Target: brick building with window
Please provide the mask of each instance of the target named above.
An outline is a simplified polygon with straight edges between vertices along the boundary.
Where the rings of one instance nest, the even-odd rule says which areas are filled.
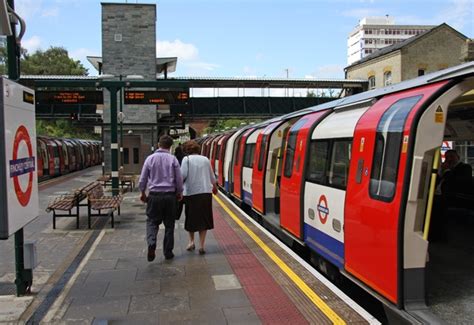
[[[369,82],[369,89],[380,88],[395,83],[411,79],[424,74],[436,71],[460,64],[464,62],[474,60],[473,53],[469,50],[472,46],[472,40],[469,40],[466,36],[444,23],[425,32],[389,46],[380,49],[358,61],[346,67],[345,72],[346,79],[367,79]]]

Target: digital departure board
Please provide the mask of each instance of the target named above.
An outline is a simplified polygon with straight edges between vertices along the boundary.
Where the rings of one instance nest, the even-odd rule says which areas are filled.
[[[36,91],[36,105],[60,104],[64,105],[71,104],[75,105],[80,104],[103,104],[103,91]]]
[[[141,105],[145,104],[158,105],[162,104],[173,105],[184,105],[188,104],[189,96],[189,90],[173,90],[141,91],[136,91],[126,90],[124,94],[124,104]]]

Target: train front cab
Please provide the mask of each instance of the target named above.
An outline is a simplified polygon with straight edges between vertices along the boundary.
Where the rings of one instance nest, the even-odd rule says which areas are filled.
[[[432,205],[436,177],[432,178],[435,154],[445,139],[456,140],[474,140],[472,128],[474,118],[472,102],[468,108],[464,105],[448,107],[459,96],[474,88],[474,78],[470,77],[460,83],[458,79],[447,79],[384,96],[362,115],[357,124],[354,135],[345,205],[344,268],[346,272],[372,289],[399,308],[409,312],[414,317],[431,323],[437,321],[426,310],[426,304],[434,305],[425,297],[438,299],[437,303],[451,306],[447,309],[456,310],[452,316],[463,312],[457,298],[450,303],[446,302],[446,291],[464,288],[457,293],[461,295],[467,294],[472,301],[474,294],[472,279],[473,264],[472,253],[472,226],[470,230],[470,240],[464,241],[464,247],[457,247],[458,260],[446,255],[447,251],[428,242],[430,215],[426,214]],[[468,99],[460,97],[460,103],[469,103]],[[449,280],[450,272],[458,275]],[[438,317],[445,313],[438,310]],[[467,267],[464,259],[470,260]],[[451,223],[446,219],[446,227]]]

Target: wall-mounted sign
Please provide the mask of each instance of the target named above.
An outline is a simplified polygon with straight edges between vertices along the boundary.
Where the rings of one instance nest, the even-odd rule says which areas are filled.
[[[171,90],[163,91],[165,90],[147,91],[138,91],[126,90],[124,93],[124,104],[141,105],[147,104],[156,105],[184,105],[188,104],[189,96],[189,90]]]
[[[64,105],[70,104],[74,105],[83,104],[103,104],[103,91],[37,91],[36,94],[36,105],[43,105],[60,104]]]
[[[38,196],[36,146],[35,111],[33,98],[35,98],[34,91],[5,78],[0,78],[0,131],[0,159],[2,163],[0,169],[0,187],[4,190],[0,191],[0,239],[6,239],[14,233],[25,226],[38,216]]]

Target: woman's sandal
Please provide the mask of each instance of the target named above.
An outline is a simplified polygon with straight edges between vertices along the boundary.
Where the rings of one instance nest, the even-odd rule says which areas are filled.
[[[206,253],[204,249],[202,248],[199,249],[199,254],[202,255],[204,255]]]
[[[195,248],[195,244],[190,244],[192,245],[188,245],[186,249],[188,251],[193,251]]]

